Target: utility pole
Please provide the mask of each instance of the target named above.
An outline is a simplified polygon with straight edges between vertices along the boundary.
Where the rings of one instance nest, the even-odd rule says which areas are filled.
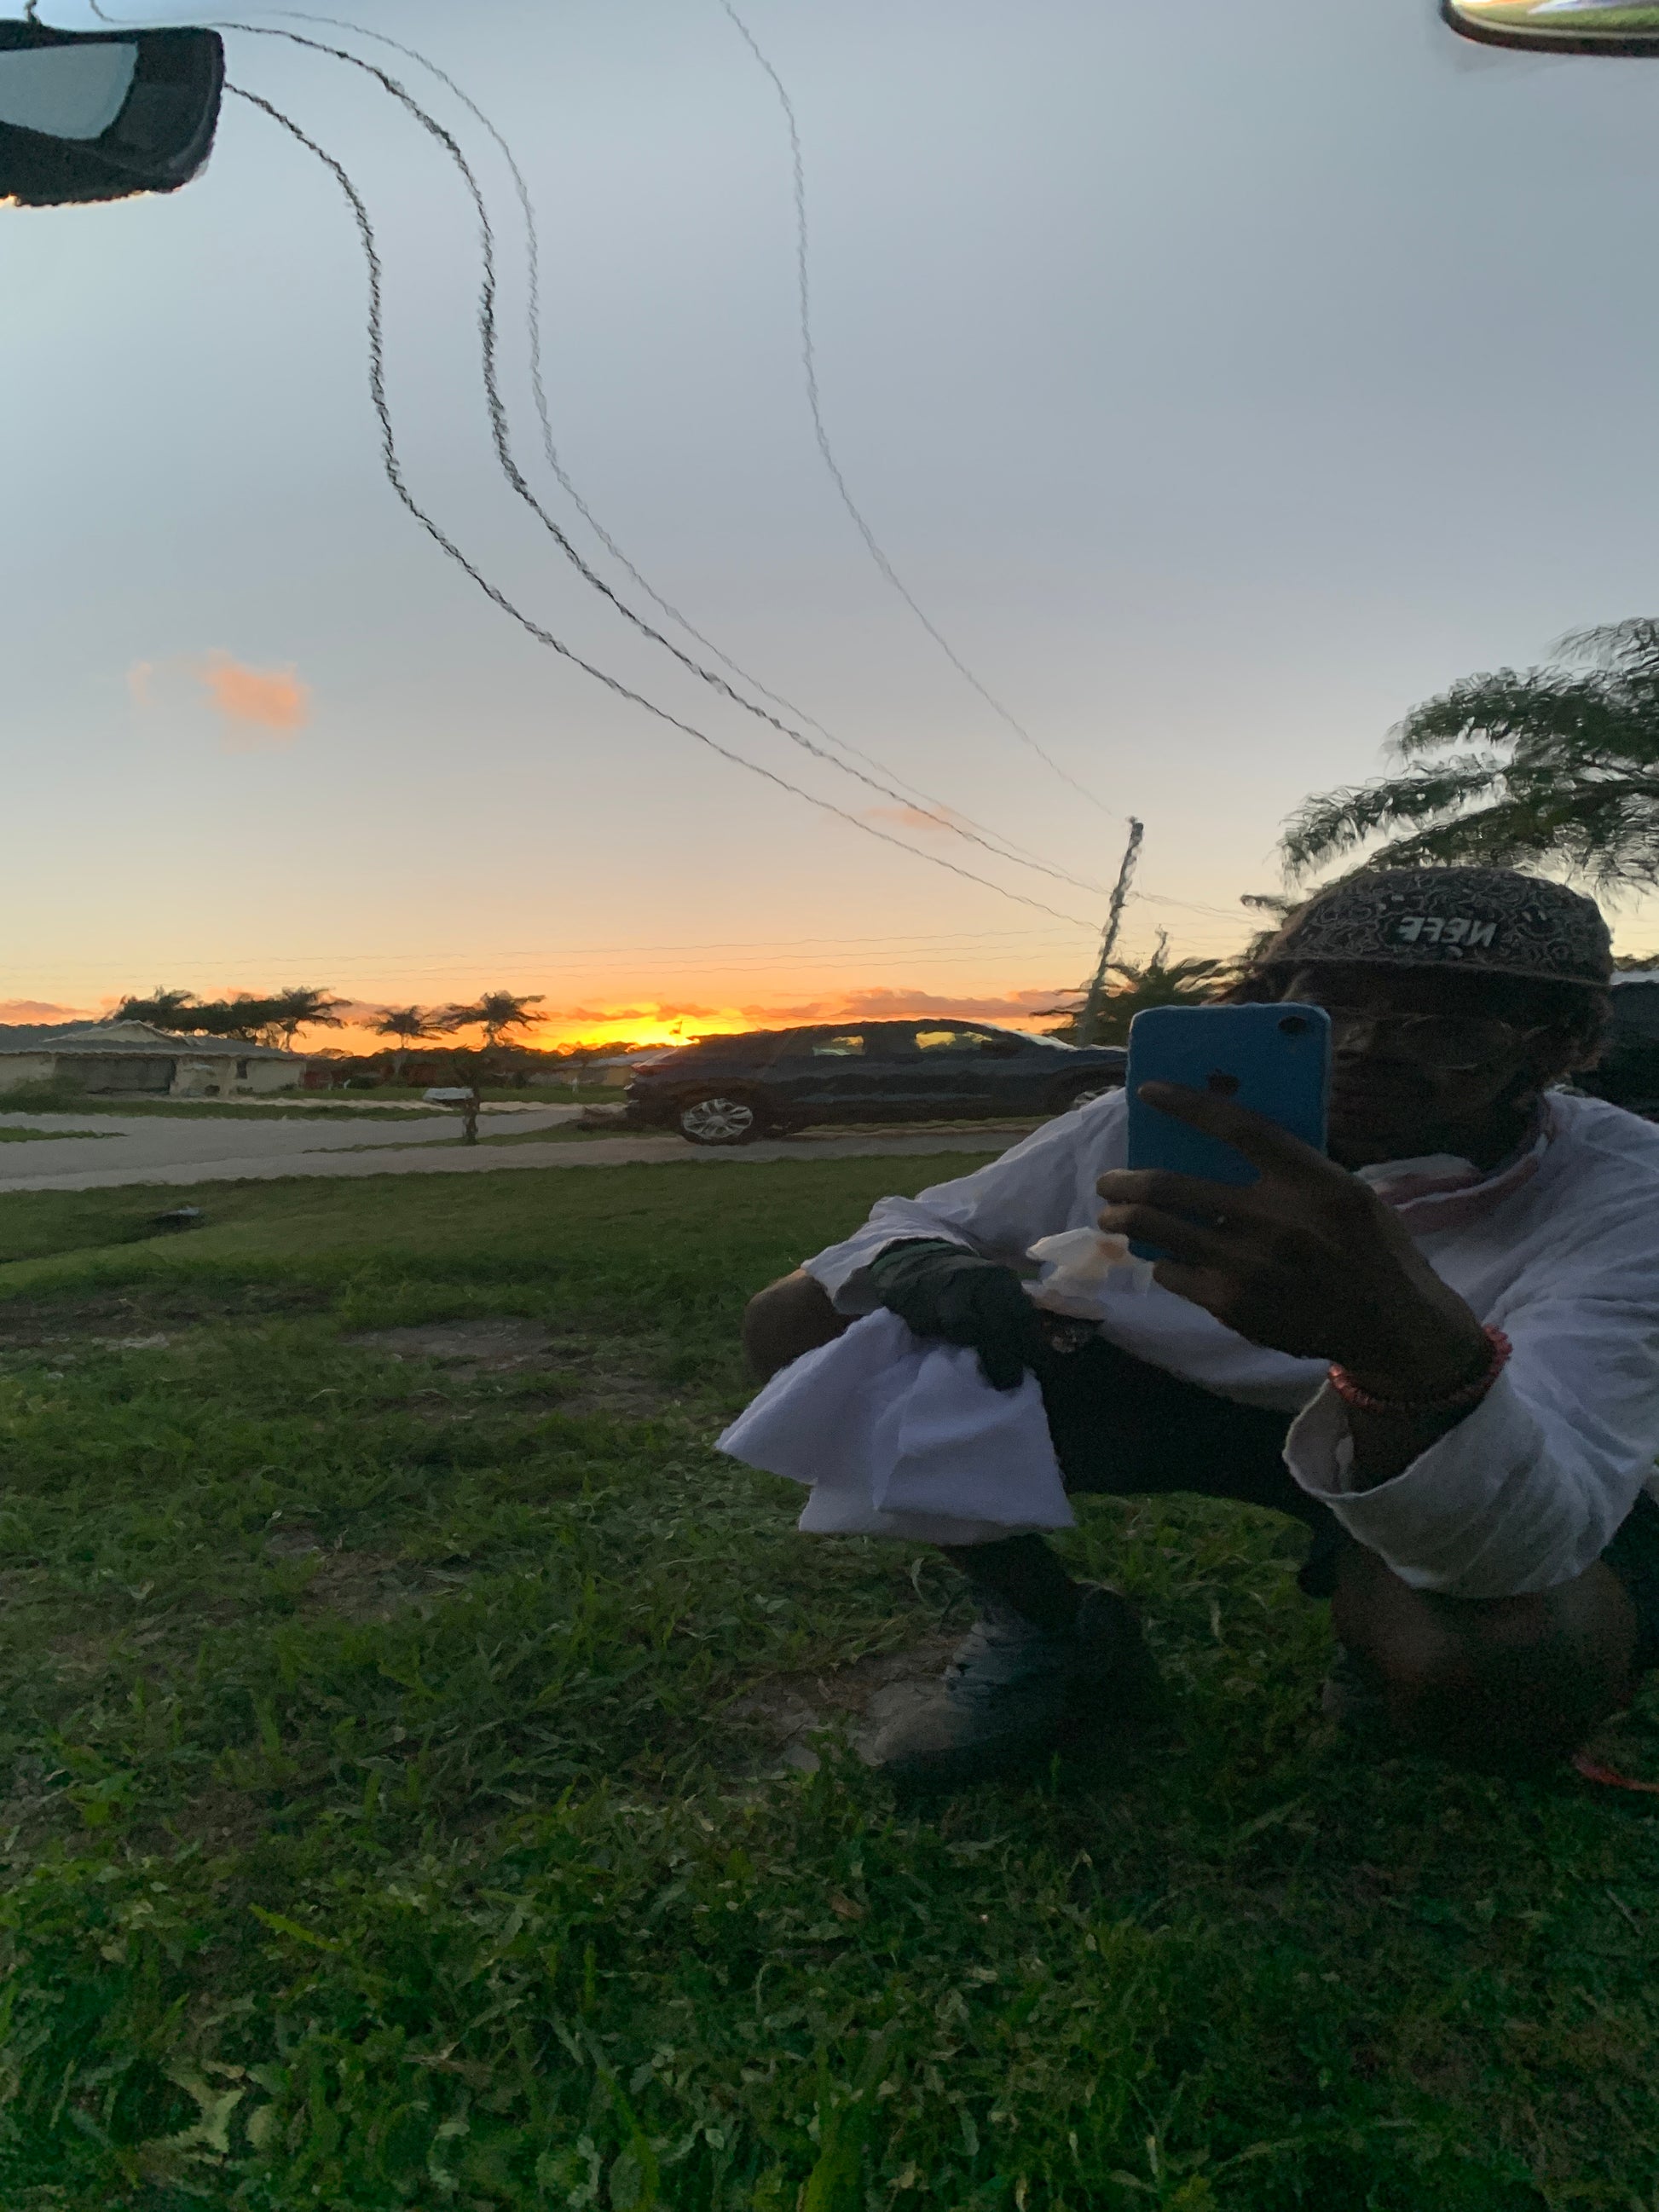
[[[1129,836],[1111,898],[1097,968],[1088,990],[1085,1006],[1079,1023],[1079,1042],[1086,1045],[1096,1043],[1103,1015],[1108,973],[1120,931],[1122,915],[1143,839],[1144,823],[1131,817]]]

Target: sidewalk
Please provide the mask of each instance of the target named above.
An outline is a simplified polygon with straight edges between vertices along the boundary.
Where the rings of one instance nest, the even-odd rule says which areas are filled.
[[[668,1133],[465,1147],[459,1143],[459,1117],[448,1116],[416,1128],[362,1122],[339,1128],[296,1121],[171,1121],[155,1117],[0,1115],[0,1125],[65,1132],[27,1144],[0,1146],[0,1191],[64,1190],[319,1176],[359,1177],[390,1174],[459,1174],[549,1168],[605,1167],[639,1163],[738,1165],[781,1160],[1000,1152],[1017,1143],[1036,1124],[974,1124],[916,1130],[883,1128],[764,1140],[733,1150],[699,1148]],[[573,1105],[513,1110],[513,1131],[557,1127],[586,1110]],[[75,1134],[96,1118],[99,1135]]]

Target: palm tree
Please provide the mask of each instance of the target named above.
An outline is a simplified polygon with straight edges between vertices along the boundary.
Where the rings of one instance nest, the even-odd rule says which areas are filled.
[[[1552,865],[1601,889],[1650,888],[1659,882],[1659,618],[1639,618],[1575,633],[1559,641],[1555,664],[1526,672],[1505,670],[1465,678],[1411,712],[1392,733],[1392,750],[1407,765],[1399,775],[1311,797],[1290,822],[1281,844],[1289,874],[1297,878],[1382,834],[1388,841],[1369,856],[1371,866],[1437,864]]]
[[[266,1027],[291,1050],[299,1028],[307,1026],[343,1026],[337,1009],[348,1003],[323,988],[296,986],[280,990],[270,1002],[271,1012]]]
[[[276,1044],[279,1036],[280,1002],[276,998],[241,993],[225,1001],[206,1002],[194,1011],[193,1026],[205,1034],[243,1039],[267,1045]]]
[[[410,1049],[414,1044],[444,1033],[436,1015],[416,1006],[400,1009],[380,1009],[371,1026],[374,1034],[396,1039],[399,1048],[393,1053],[393,1073],[401,1073]]]
[[[113,1019],[124,1021],[141,1021],[165,1030],[178,1031],[181,1018],[198,1004],[193,990],[168,989],[157,986],[146,999],[130,995],[120,1001]]]
[[[487,991],[472,1005],[451,1006],[434,1018],[446,1033],[474,1026],[483,1030],[485,1048],[494,1050],[507,1031],[532,1027],[537,1018],[527,1010],[542,1002],[543,994],[519,995],[505,990]]]
[[[243,993],[229,1000],[202,1000],[191,991],[157,989],[148,1000],[125,999],[118,1010],[117,1018],[143,1020],[179,1034],[256,1039],[270,1026],[276,1014],[276,1001]]]
[[[1107,994],[1093,1043],[1121,1045],[1127,1042],[1130,1023],[1137,1013],[1153,1006],[1205,1003],[1231,978],[1232,963],[1218,958],[1185,957],[1170,961],[1168,932],[1159,930],[1151,959],[1141,964],[1121,961],[1110,963],[1108,973],[1123,979],[1123,986]],[[1051,1034],[1071,1042],[1083,1009],[1074,1009],[1066,1023]]]

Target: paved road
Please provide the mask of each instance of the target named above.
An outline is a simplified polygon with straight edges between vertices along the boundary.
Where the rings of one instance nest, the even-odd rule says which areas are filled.
[[[27,1143],[0,1144],[0,1190],[111,1187],[139,1182],[186,1182],[301,1173],[381,1172],[376,1156],[383,1151],[420,1167],[429,1147],[458,1145],[459,1116],[440,1114],[397,1122],[343,1115],[266,1119],[231,1112],[221,1115],[191,1116],[0,1113],[0,1126],[63,1133]],[[514,1109],[510,1119],[486,1115],[485,1130],[550,1128],[573,1119],[583,1109],[573,1105],[550,1105],[528,1112]]]
[[[196,1118],[0,1114],[0,1125],[64,1133],[24,1144],[0,1144],[0,1191],[80,1189],[304,1176],[364,1176],[393,1173],[471,1173],[536,1168],[602,1167],[642,1162],[731,1165],[773,1160],[1000,1152],[1016,1143],[1033,1123],[968,1125],[922,1132],[895,1128],[767,1140],[732,1151],[697,1149],[671,1135],[599,1137],[580,1141],[461,1146],[458,1117],[442,1116],[407,1125],[356,1121],[346,1127],[321,1120],[259,1121],[232,1115]],[[513,1109],[508,1126],[514,1133],[554,1128],[586,1110],[572,1104]]]

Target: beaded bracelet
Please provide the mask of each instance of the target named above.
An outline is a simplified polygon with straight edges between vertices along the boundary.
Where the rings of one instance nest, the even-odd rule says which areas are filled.
[[[1331,1384],[1346,1404],[1361,1412],[1399,1417],[1417,1417],[1458,1412],[1478,1404],[1490,1391],[1510,1359],[1513,1348],[1510,1339],[1501,1328],[1488,1325],[1483,1331],[1491,1348],[1489,1358],[1480,1373],[1470,1382],[1425,1399],[1394,1399],[1377,1396],[1360,1388],[1340,1364],[1333,1364],[1328,1371]]]

